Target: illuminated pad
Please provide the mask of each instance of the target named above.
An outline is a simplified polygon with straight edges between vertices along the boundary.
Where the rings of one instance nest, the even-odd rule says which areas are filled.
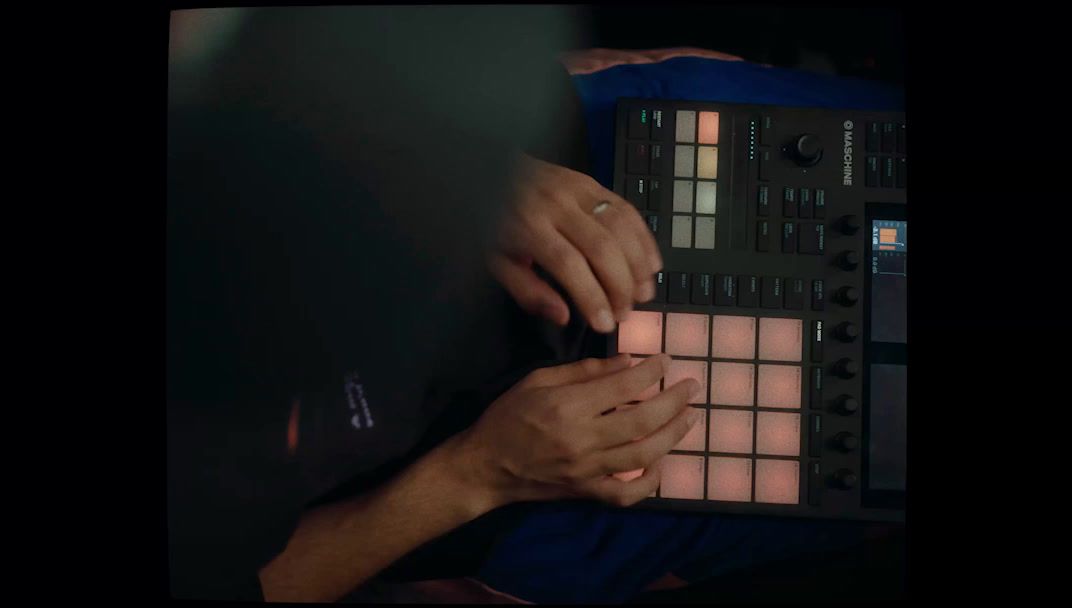
[[[757,403],[758,407],[799,409],[801,401],[801,370],[800,366],[778,365],[758,365],[758,388]]]
[[[705,447],[705,434],[707,426],[707,411],[702,408],[692,408],[703,413],[703,417],[700,422],[693,426],[685,436],[673,449],[677,450],[692,451],[704,451]]]
[[[717,358],[736,359],[753,359],[756,351],[756,319],[752,317],[715,315],[712,322],[712,356]]]
[[[800,414],[792,413],[760,412],[757,415],[756,442],[756,452],[760,454],[784,456],[800,456],[800,432],[801,418]]]
[[[666,324],[666,352],[671,355],[701,357],[706,357],[708,353],[709,335],[709,315],[681,313],[668,313]]]
[[[708,499],[715,500],[741,502],[751,502],[752,470],[752,459],[727,457],[710,457],[709,461],[708,480]]]
[[[794,460],[782,460],[760,459],[756,463],[756,476],[755,501],[761,503],[794,504],[799,504],[799,462]]]
[[[624,322],[620,324],[618,331],[618,351],[622,353],[637,354],[657,354],[661,352],[662,328],[662,312],[633,311]]]
[[[759,360],[798,362],[802,360],[803,331],[803,321],[799,319],[769,318],[760,318],[759,327]]]
[[[748,411],[713,409],[710,414],[709,433],[709,451],[715,452],[738,453],[751,453],[753,441],[753,413]]]
[[[711,379],[710,383],[711,403],[718,405],[752,406],[754,402],[755,365],[743,363],[714,362],[711,366]]]
[[[719,143],[719,113],[711,111],[699,111],[698,132],[698,143],[716,145]]]
[[[690,378],[696,380],[702,388],[701,392],[695,397],[691,397],[689,402],[695,404],[703,404],[707,402],[708,388],[708,363],[704,361],[697,361],[673,359],[670,364],[669,368],[664,378],[664,386],[668,388],[683,380]]]
[[[660,495],[664,498],[693,499],[702,500],[704,495],[704,456],[679,455],[672,454],[666,456],[662,459],[661,470]]]
[[[661,389],[660,382],[655,382],[635,397],[635,400],[640,401],[645,401],[658,395]],[[631,366],[636,366],[646,360],[646,357],[633,357],[631,361]]]

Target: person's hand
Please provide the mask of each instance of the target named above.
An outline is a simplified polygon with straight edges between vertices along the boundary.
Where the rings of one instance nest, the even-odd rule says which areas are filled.
[[[700,418],[698,411],[686,405],[690,397],[701,390],[696,380],[685,379],[644,402],[628,404],[665,374],[671,358],[664,354],[651,357],[633,367],[627,354],[608,359],[587,359],[570,364],[535,370],[495,401],[472,427],[454,438],[454,462],[469,477],[469,487],[482,494],[493,507],[518,501],[570,498],[593,498],[621,506],[631,505],[652,494],[659,484],[659,460],[668,453]],[[640,470],[644,473],[628,481],[621,473]]]
[[[522,155],[516,182],[515,199],[499,229],[497,243],[488,260],[491,272],[523,309],[565,326],[569,319],[569,308],[561,296],[532,270],[535,262],[561,285],[593,328],[604,333],[614,331],[616,321],[622,321],[636,302],[649,302],[655,295],[654,274],[662,269],[662,259],[650,230],[632,205],[585,174]]]

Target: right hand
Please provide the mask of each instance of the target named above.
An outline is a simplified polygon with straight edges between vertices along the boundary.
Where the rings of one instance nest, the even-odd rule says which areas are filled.
[[[651,495],[659,484],[659,460],[677,445],[699,418],[687,400],[702,389],[694,379],[683,380],[646,401],[633,405],[626,405],[665,375],[671,358],[662,353],[633,366],[627,354],[608,359],[590,359],[534,371],[496,400],[472,427],[456,438],[461,457],[458,464],[496,506],[518,501],[570,498],[594,498],[620,506],[629,506]],[[627,482],[613,475],[643,469],[643,474]]]

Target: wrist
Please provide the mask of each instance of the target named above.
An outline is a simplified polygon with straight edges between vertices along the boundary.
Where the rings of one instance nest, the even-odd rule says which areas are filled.
[[[450,438],[427,455],[429,472],[436,480],[437,484],[449,486],[444,490],[459,502],[458,507],[472,519],[505,505],[514,502],[505,485],[494,473],[494,466],[476,447],[471,440],[470,429]]]

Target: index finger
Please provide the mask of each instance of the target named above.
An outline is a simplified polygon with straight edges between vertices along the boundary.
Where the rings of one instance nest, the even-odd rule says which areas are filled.
[[[572,385],[566,389],[572,393],[571,397],[594,417],[611,408],[635,400],[644,390],[658,382],[668,371],[671,359],[667,354],[656,354],[638,364],[597,378]]]

